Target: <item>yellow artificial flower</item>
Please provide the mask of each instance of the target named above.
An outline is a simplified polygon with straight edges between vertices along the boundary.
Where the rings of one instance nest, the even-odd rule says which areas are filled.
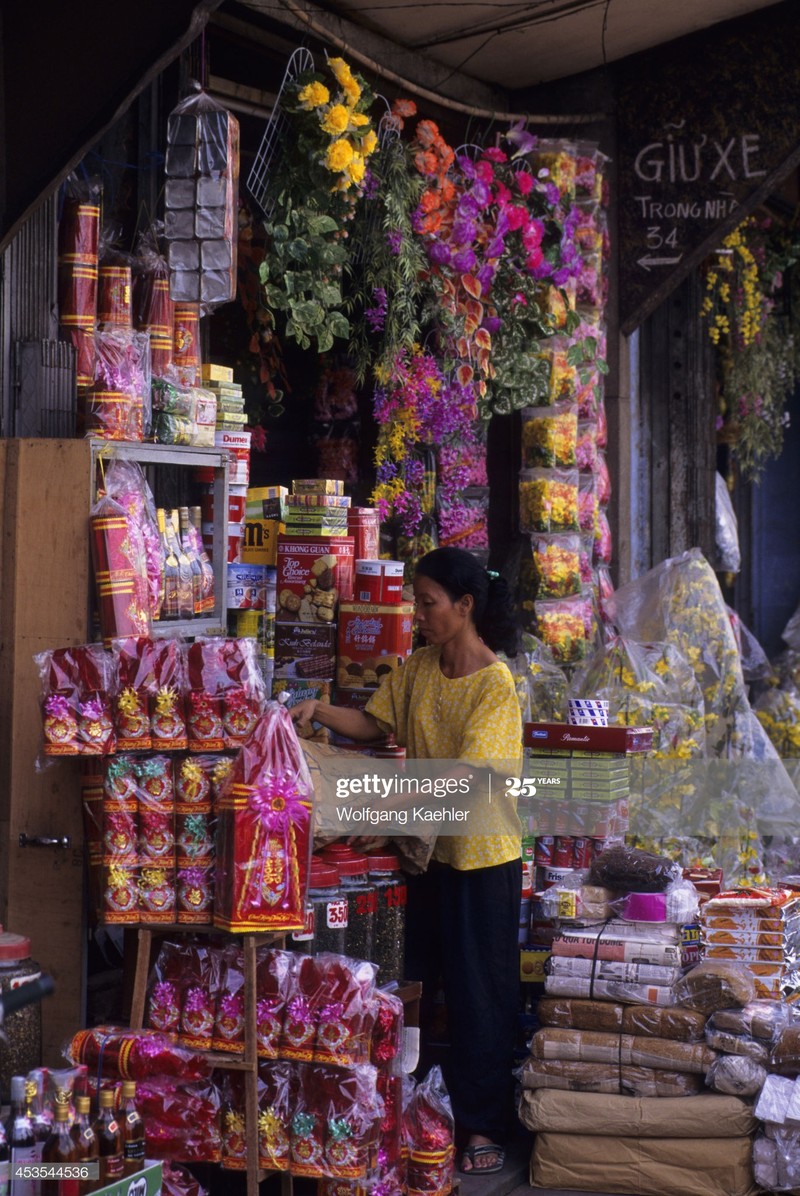
[[[347,173],[350,180],[357,185],[361,183],[364,177],[366,168],[364,157],[358,153],[354,153],[353,158],[347,169]]]
[[[366,136],[362,142],[362,152],[365,158],[369,157],[374,151],[378,143],[378,139],[374,130],[370,129]]]
[[[342,89],[345,94],[346,100],[350,108],[354,108],[362,96],[362,91],[360,85],[353,78],[342,84]]]
[[[341,57],[336,57],[328,59],[328,66],[339,84],[343,87],[349,82],[353,80],[351,69],[347,63]]]
[[[364,113],[352,112],[350,115],[350,122],[355,127],[362,127],[368,124],[370,119],[368,115]]]
[[[330,99],[329,89],[319,82],[314,81],[303,88],[300,92],[298,98],[302,106],[308,110],[316,109],[328,103]]]
[[[335,104],[329,109],[322,118],[320,123],[323,130],[329,134],[338,135],[342,133],[347,129],[349,121],[349,115],[347,109],[341,104]]]
[[[344,138],[340,138],[330,144],[326,154],[326,168],[335,173],[345,172],[353,159],[353,149],[349,141]]]

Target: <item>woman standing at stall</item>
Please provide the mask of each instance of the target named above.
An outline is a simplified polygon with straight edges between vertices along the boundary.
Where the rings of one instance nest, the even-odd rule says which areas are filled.
[[[502,1143],[509,1122],[512,1060],[519,991],[517,931],[521,891],[520,829],[501,802],[481,810],[481,834],[437,837],[430,868],[422,876],[410,878],[407,918],[407,976],[421,981],[429,999],[441,973],[451,1039],[451,1059],[445,1070],[457,1124],[465,1139],[461,1170],[486,1173],[502,1169],[504,1158]],[[368,741],[390,732],[410,758],[455,761],[448,775],[472,775],[477,766],[497,770],[500,793],[507,775],[518,775],[521,767],[521,718],[514,683],[508,667],[496,657],[494,649],[515,653],[516,629],[508,584],[497,575],[487,572],[468,551],[446,547],[427,554],[417,565],[414,581],[417,627],[427,643],[385,678],[362,712],[307,700],[292,709],[292,717],[301,725],[313,720],[353,740]]]

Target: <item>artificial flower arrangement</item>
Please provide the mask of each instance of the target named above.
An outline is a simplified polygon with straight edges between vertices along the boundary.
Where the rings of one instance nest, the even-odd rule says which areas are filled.
[[[377,135],[368,114],[373,100],[363,80],[340,57],[327,60],[325,72],[305,72],[286,87],[287,97],[282,101],[290,123],[290,132],[281,148],[270,190],[274,208],[265,228],[272,244],[260,268],[268,309],[285,315],[285,333],[303,348],[315,347],[319,352],[332,348],[335,338],[349,338],[350,324],[343,310],[342,269],[347,257],[346,241],[356,202],[365,181],[368,160],[377,147]]]
[[[767,461],[781,452],[787,420],[786,406],[800,372],[800,305],[791,300],[792,288],[786,286],[790,273],[800,258],[800,234],[774,226],[771,220],[749,216],[725,238],[706,269],[706,292],[701,309],[708,326],[708,335],[716,349],[721,411],[716,422],[721,439],[729,444],[745,478],[758,479]]]

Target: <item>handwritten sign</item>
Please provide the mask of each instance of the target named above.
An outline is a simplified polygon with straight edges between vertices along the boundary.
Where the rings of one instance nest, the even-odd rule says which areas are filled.
[[[618,117],[620,289],[620,324],[626,334],[638,326],[753,207],[764,199],[776,182],[800,160],[800,67],[786,54],[786,46],[800,43],[800,12],[797,7],[780,4],[759,14],[685,39],[636,58],[620,67]]]

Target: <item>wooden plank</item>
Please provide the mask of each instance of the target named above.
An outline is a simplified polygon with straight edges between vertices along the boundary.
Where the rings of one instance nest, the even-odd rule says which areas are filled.
[[[84,1022],[84,920],[82,826],[76,761],[59,761],[40,773],[34,769],[40,746],[39,678],[32,656],[50,647],[80,644],[86,640],[89,575],[87,526],[89,450],[84,441],[13,440],[5,443],[4,498],[2,524],[4,570],[0,594],[0,734],[6,853],[3,858],[0,890],[5,895],[0,918],[11,931],[31,936],[33,956],[55,980],[57,996],[42,1006],[44,1064],[60,1067],[63,1042]],[[31,836],[70,836],[69,850],[17,846],[21,832]]]
[[[150,959],[152,943],[152,930],[141,927],[138,931],[136,959],[130,1014],[130,1024],[133,1029],[143,1028],[145,1009],[147,984],[150,967]]]

